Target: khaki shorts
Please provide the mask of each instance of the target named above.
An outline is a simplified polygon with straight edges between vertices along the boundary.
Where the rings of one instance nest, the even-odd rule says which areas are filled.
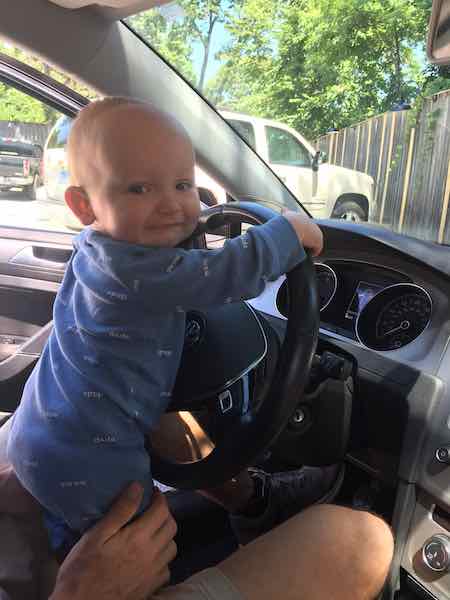
[[[218,567],[213,567],[200,572],[191,577],[181,584],[164,588],[152,597],[152,600],[244,600],[243,596],[236,588],[229,578],[225,576]]]

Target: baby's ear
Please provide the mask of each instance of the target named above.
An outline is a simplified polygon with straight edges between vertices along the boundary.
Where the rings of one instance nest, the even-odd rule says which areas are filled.
[[[83,225],[91,225],[95,220],[95,215],[88,197],[83,188],[76,186],[69,186],[65,192],[65,201],[68,206]]]

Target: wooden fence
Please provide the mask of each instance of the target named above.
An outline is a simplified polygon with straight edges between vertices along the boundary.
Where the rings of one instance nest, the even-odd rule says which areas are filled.
[[[44,146],[47,137],[52,125],[31,123],[27,123],[12,121],[0,121],[0,137],[5,137],[14,138],[35,143]]]
[[[449,207],[450,185],[450,90],[425,99],[421,109],[388,112],[337,132],[331,132],[316,140],[317,148],[326,152],[330,163],[365,172],[373,177],[376,183],[375,209],[372,220],[397,231],[427,240],[450,244],[450,214]]]

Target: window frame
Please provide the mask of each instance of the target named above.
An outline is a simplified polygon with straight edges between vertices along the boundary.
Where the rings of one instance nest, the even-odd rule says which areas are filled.
[[[72,90],[63,84],[56,81],[47,75],[20,61],[10,56],[0,52],[0,81],[15,88],[20,91],[30,96],[71,117],[75,117],[80,109],[89,104],[89,99]]]
[[[67,116],[74,118],[82,107],[90,103],[88,99],[30,66],[0,52],[0,81],[46,104]],[[48,243],[49,239],[53,243],[71,246],[73,238],[77,232],[71,232],[21,227],[0,223],[1,239],[17,239],[20,230],[20,239],[26,241]]]

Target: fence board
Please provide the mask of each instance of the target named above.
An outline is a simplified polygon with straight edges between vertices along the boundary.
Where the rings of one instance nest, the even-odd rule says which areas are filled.
[[[450,244],[450,89],[425,100],[421,109],[416,115],[409,111],[388,112],[371,118],[366,121],[326,135],[316,140],[317,147],[327,152],[330,162],[367,173],[374,178],[376,184],[375,205],[372,219],[394,230],[429,240]]]
[[[35,143],[44,146],[46,140],[52,125],[48,124],[27,123],[10,121],[0,121],[0,137],[7,137]]]

